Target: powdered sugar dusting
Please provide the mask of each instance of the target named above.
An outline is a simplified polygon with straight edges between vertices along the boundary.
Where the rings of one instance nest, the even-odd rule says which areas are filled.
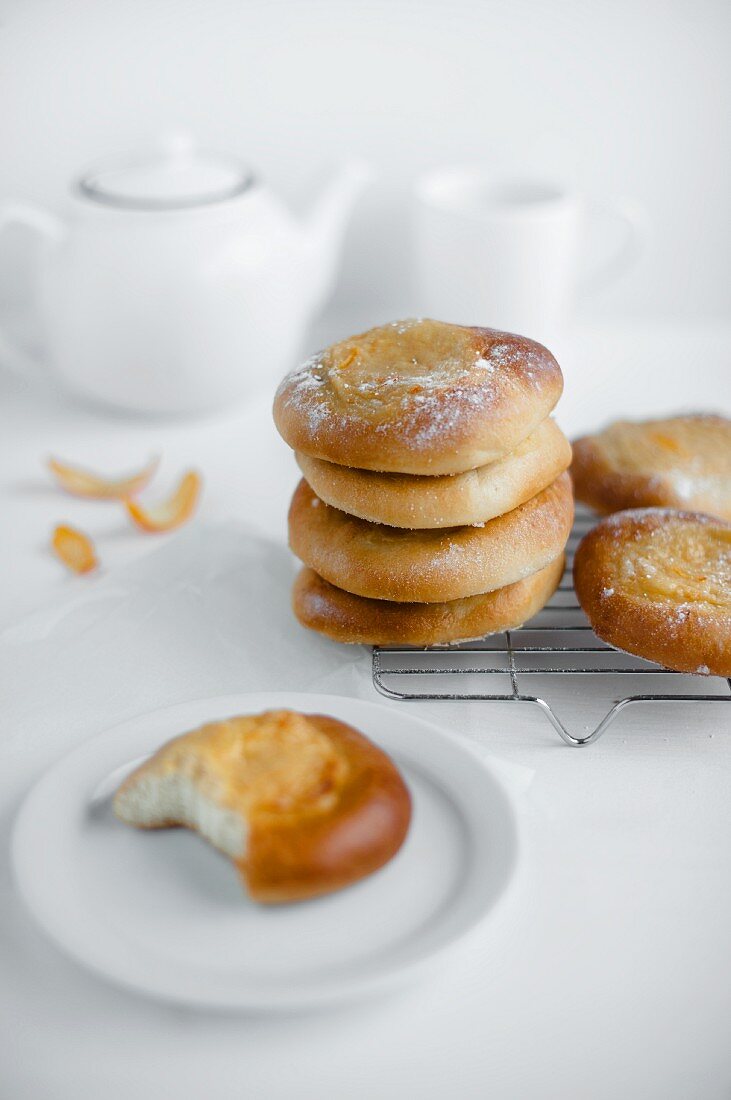
[[[496,363],[488,359],[483,358],[479,353],[478,356],[474,363],[474,367],[480,370],[482,370],[488,373],[493,373],[496,369]]]
[[[692,478],[684,474],[676,473],[672,480],[672,485],[677,496],[684,500],[690,500],[697,490],[697,482]]]
[[[612,513],[602,519],[600,525],[607,528],[621,528],[627,526],[630,521],[640,521],[644,519],[656,518],[663,520],[671,520],[691,516],[694,521],[705,524],[712,524],[717,522],[714,517],[698,513],[688,513],[669,507],[654,506],[643,508],[628,509]]]
[[[695,613],[714,616],[725,615],[731,624],[731,540],[728,525],[712,517],[662,508],[653,508],[618,512],[604,519],[595,530],[611,533],[612,552],[605,560],[605,584],[600,595],[606,599],[617,589],[633,598],[640,598],[662,607],[669,629],[676,629],[686,624]]]
[[[314,443],[358,429],[406,439],[410,448],[427,452],[439,439],[444,443],[465,425],[490,414],[492,409],[510,399],[519,400],[516,379],[539,391],[544,385],[546,351],[517,338],[496,334],[493,342],[476,349],[472,330],[415,319],[391,322],[312,356],[287,376],[278,391],[278,401],[291,408]]]

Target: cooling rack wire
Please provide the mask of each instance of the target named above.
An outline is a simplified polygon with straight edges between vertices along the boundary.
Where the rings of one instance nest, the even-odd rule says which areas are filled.
[[[567,567],[555,595],[540,613],[520,628],[461,645],[419,649],[408,647],[373,647],[372,672],[374,686],[383,695],[398,700],[457,700],[517,702],[539,707],[562,740],[571,747],[593,744],[604,734],[619,713],[636,704],[679,703],[705,705],[731,702],[731,680],[674,672],[614,649],[594,635],[576,599],[571,572],[576,545],[597,519],[590,512],[579,509],[567,548]],[[600,701],[604,695],[608,709],[594,726],[590,722],[577,731],[577,718],[585,700]],[[558,710],[569,719],[566,725]]]

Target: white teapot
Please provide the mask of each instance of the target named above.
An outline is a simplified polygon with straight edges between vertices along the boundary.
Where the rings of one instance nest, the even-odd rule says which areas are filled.
[[[105,404],[134,411],[161,413],[199,413],[231,404],[260,389],[271,387],[296,356],[308,321],[323,304],[334,285],[341,245],[349,214],[369,175],[364,165],[350,164],[330,183],[307,219],[300,221],[235,159],[202,154],[183,141],[146,157],[109,163],[81,177],[75,185],[67,219],[38,208],[17,202],[0,209],[0,226],[21,222],[42,236],[39,290],[40,327],[48,361],[68,385],[81,394]],[[23,354],[5,336],[0,358],[19,360]]]

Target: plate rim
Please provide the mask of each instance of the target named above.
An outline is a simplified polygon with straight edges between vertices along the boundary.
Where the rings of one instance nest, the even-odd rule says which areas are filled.
[[[357,725],[359,717],[338,712],[338,708],[362,709],[368,713],[387,712],[393,717],[399,706],[350,696],[316,692],[262,691],[206,696],[151,709],[101,729],[52,761],[35,779],[26,792],[13,821],[10,840],[11,862],[15,886],[35,923],[59,950],[88,972],[117,987],[155,1001],[194,1008],[272,1012],[298,1011],[368,998],[416,979],[460,944],[491,915],[504,898],[517,872],[521,851],[519,822],[511,792],[476,746],[465,738],[412,713],[401,715],[449,752],[471,759],[499,802],[504,834],[497,883],[490,898],[445,939],[414,959],[403,961],[373,975],[348,975],[347,979],[323,979],[289,990],[278,989],[265,995],[258,991],[197,993],[162,988],[154,979],[146,984],[123,974],[123,964],[108,965],[85,954],[65,931],[63,920],[54,921],[52,909],[35,898],[37,876],[28,873],[29,861],[22,856],[26,833],[35,824],[34,803],[42,797],[43,789],[78,758],[86,758],[95,744],[102,745],[115,735],[138,734],[152,717],[159,720],[196,709],[266,709],[277,705],[317,713],[332,711],[341,720]],[[427,767],[423,769],[432,781],[439,780],[436,772]],[[447,786],[445,794],[454,802],[454,787]]]

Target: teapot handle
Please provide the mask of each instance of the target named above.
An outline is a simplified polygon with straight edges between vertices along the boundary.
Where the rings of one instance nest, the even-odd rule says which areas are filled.
[[[0,207],[0,235],[7,228],[13,225],[22,225],[30,229],[49,243],[58,243],[65,235],[65,228],[62,222],[49,212],[29,204],[12,202]],[[8,332],[3,324],[0,328],[0,362],[13,370],[25,372],[30,371],[37,372],[40,365],[39,358],[27,349],[12,335]]]

